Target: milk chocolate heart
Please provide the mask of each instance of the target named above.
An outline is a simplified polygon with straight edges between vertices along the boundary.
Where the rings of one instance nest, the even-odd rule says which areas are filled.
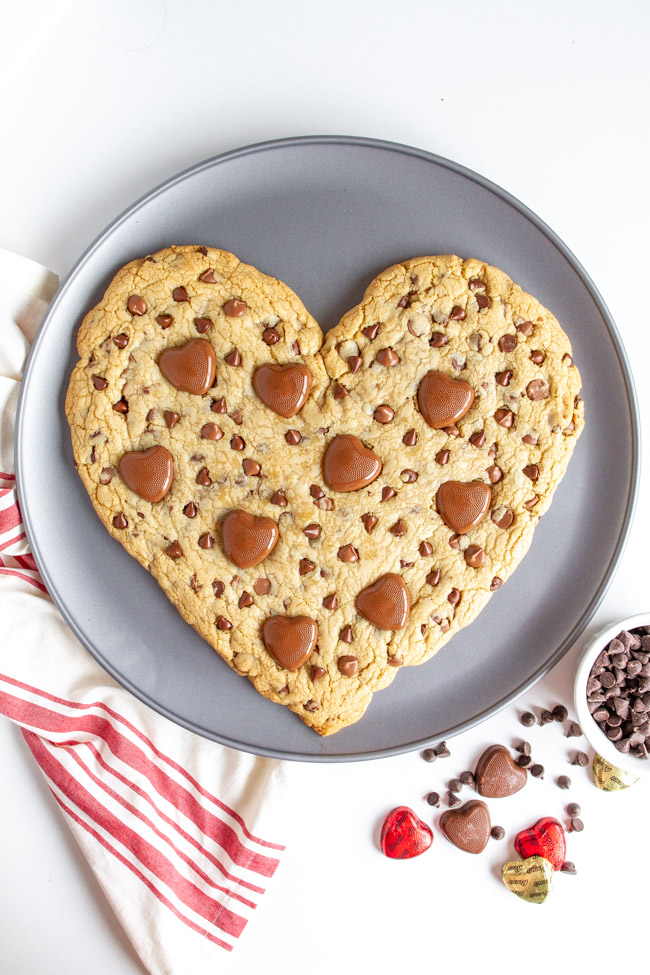
[[[450,480],[445,482],[440,486],[436,495],[436,503],[438,512],[447,526],[457,534],[465,534],[480,524],[489,510],[492,496],[490,487],[486,484],[476,481],[468,483]]]
[[[523,788],[527,781],[527,772],[513,760],[507,749],[500,745],[493,745],[482,754],[477,764],[474,776],[477,790],[480,795],[490,798],[497,798],[511,795]]]
[[[523,900],[533,903],[543,903],[552,889],[553,883],[553,869],[551,865],[545,858],[538,856],[533,856],[524,860],[506,862],[502,869],[502,879],[505,885],[515,894]]]
[[[253,376],[253,386],[258,396],[269,408],[282,417],[289,418],[295,415],[301,410],[309,395],[312,383],[312,377],[308,368],[303,364],[282,365],[276,364],[265,364],[257,369]]]
[[[172,484],[174,473],[174,465],[171,453],[164,446],[155,446],[143,451],[129,451],[119,459],[119,472],[126,485],[140,497],[145,500],[154,503],[161,501],[168,493]]]
[[[239,510],[228,513],[223,521],[222,530],[223,548],[229,559],[241,568],[250,568],[260,563],[272,552],[276,545],[279,537],[278,525],[273,519],[266,517],[256,517],[244,511]]]
[[[389,573],[382,576],[372,584],[360,591],[356,598],[356,608],[363,617],[378,628],[395,631],[403,629],[407,622],[410,614],[410,597],[408,589],[400,576],[394,573]]]
[[[181,347],[166,349],[160,356],[158,363],[162,373],[171,385],[177,389],[197,395],[203,395],[211,387],[215,379],[216,367],[216,358],[214,349],[210,342],[204,339],[192,339]]]
[[[375,277],[359,303],[326,335],[287,286],[213,247],[170,247],[124,267],[79,329],[79,355],[66,398],[75,462],[99,515],[123,546],[152,573],[185,618],[238,674],[245,674],[261,694],[291,710],[321,735],[331,734],[361,718],[374,692],[389,685],[402,667],[423,663],[469,622],[515,569],[563,473],[584,421],[579,379],[567,338],[552,315],[497,268],[447,255],[407,260]],[[160,477],[129,477],[130,453],[158,457]]]
[[[440,818],[440,826],[447,839],[462,850],[475,854],[481,853],[487,844],[490,837],[491,824],[488,806],[480,800],[472,800],[457,808],[453,808],[444,812]]]
[[[463,380],[457,380],[436,369],[427,373],[422,379],[419,386],[417,396],[419,409],[428,425],[435,429],[441,429],[452,425],[465,416],[470,409],[474,401],[475,395],[471,386]]]
[[[520,831],[515,838],[514,845],[517,852],[523,859],[533,856],[544,857],[552,866],[554,870],[561,870],[566,858],[566,841],[564,829],[559,821],[552,817],[542,817],[532,828]]]
[[[336,437],[328,444],[323,460],[323,474],[326,484],[333,490],[341,492],[352,492],[368,486],[379,477],[383,465],[380,458],[354,435],[344,434]]]
[[[386,818],[382,827],[380,841],[383,853],[389,858],[406,859],[421,855],[430,847],[433,841],[433,834],[430,828],[421,820],[417,817],[413,810],[406,806],[401,806],[393,809]]]
[[[305,616],[292,617],[278,616],[268,617],[264,622],[262,632],[264,643],[268,651],[280,666],[290,671],[296,671],[308,660],[316,644],[318,637],[318,626],[315,620]]]

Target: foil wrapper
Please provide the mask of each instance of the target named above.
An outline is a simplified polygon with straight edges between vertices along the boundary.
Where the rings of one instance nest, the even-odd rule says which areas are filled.
[[[502,879],[505,885],[515,894],[523,900],[533,903],[543,903],[549,895],[553,885],[554,869],[550,862],[541,856],[533,856],[523,860],[511,861],[505,863],[502,869]]]
[[[596,753],[593,760],[593,775],[594,781],[597,787],[604,791],[620,791],[630,787],[638,781],[638,777],[636,777],[631,774],[612,765]]]

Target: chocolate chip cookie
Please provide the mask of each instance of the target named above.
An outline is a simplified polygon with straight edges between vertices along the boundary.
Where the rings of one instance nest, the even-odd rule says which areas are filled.
[[[565,470],[584,422],[579,377],[568,338],[552,314],[495,267],[454,256],[421,257],[391,267],[371,282],[361,303],[325,336],[291,289],[223,251],[206,247],[172,247],[121,268],[98,305],[84,319],[77,338],[80,359],[71,376],[66,405],[77,467],[95,508],[110,533],[153,574],[184,617],[237,673],[247,676],[263,696],[289,707],[320,734],[330,734],[360,719],[375,692],[392,682],[401,667],[423,663],[477,614],[520,562]]]

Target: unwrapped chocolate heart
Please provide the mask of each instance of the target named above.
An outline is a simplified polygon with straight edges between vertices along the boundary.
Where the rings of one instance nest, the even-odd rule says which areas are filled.
[[[171,247],[123,267],[79,329],[79,355],[65,400],[77,469],[107,530],[155,577],[184,617],[238,674],[246,675],[262,695],[291,709],[320,734],[330,734],[360,719],[375,692],[389,685],[401,667],[422,664],[475,616],[518,565],[565,469],[584,422],[579,379],[566,335],[551,313],[496,268],[477,260],[446,256],[415,258],[388,269],[371,282],[362,300],[326,336],[290,288],[217,249]],[[221,690],[215,666],[215,694]]]
[[[380,840],[382,850],[386,856],[390,858],[405,859],[419,856],[429,848],[433,841],[433,834],[430,828],[416,816],[413,810],[406,806],[400,806],[393,809],[386,818],[382,827]]]

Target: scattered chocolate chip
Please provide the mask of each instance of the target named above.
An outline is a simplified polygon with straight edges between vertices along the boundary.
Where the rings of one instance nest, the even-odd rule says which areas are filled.
[[[254,604],[254,600],[250,593],[244,591],[240,597],[238,604],[239,608],[245,608],[249,607]]]
[[[323,607],[329,610],[335,610],[338,606],[338,598],[336,592],[330,594],[323,598],[322,603]]]
[[[384,424],[391,422],[395,415],[395,411],[389,406],[385,405],[381,405],[374,410],[373,417],[377,422]]]
[[[571,821],[570,827],[570,831],[575,832],[580,832],[584,830],[584,826],[583,822],[580,818],[574,817]]]
[[[470,436],[469,441],[472,445],[478,448],[483,446],[486,438],[484,430],[482,430],[474,433]]]
[[[264,577],[260,577],[253,583],[253,588],[257,595],[266,595],[270,592],[271,586],[270,580]]]
[[[128,335],[125,333],[121,333],[113,337],[113,342],[118,349],[123,349],[127,346],[129,339]]]
[[[402,520],[400,518],[397,522],[388,529],[390,533],[397,537],[403,537],[406,533],[406,528]]]
[[[438,758],[445,757],[449,757],[451,753],[448,748],[446,741],[443,741],[436,746],[435,747],[435,753]]]
[[[520,723],[526,727],[531,727],[536,723],[535,716],[530,712],[523,712],[520,717]]]
[[[519,755],[516,759],[517,764],[523,768],[529,766],[531,762],[531,759],[529,755],[523,754],[524,755]]]
[[[527,509],[527,510],[531,510],[535,507],[539,500],[539,498],[536,494],[532,498],[523,503],[523,507]]]
[[[113,404],[112,408],[115,412],[125,414],[129,413],[129,408],[127,400],[123,396],[117,403]]]
[[[529,742],[522,740],[516,747],[517,751],[524,755],[531,756],[531,746]]]
[[[312,484],[310,487],[310,494],[312,498],[319,499],[324,497],[324,492],[322,488],[318,485]]]
[[[213,580],[212,585],[213,590],[215,597],[219,597],[224,594],[225,588],[225,584],[218,580]]]
[[[213,268],[208,268],[199,275],[199,280],[205,283],[216,283],[215,272]]]
[[[228,365],[233,367],[237,367],[241,366],[242,362],[242,358],[239,350],[236,348],[227,353],[225,357],[225,361]]]
[[[290,445],[298,445],[301,443],[302,437],[299,431],[295,429],[289,429],[285,434],[285,441]]]
[[[564,872],[570,875],[576,875],[577,871],[575,866],[573,862],[568,860],[564,862],[561,868],[561,872]]]
[[[262,338],[265,343],[269,346],[273,346],[280,340],[280,336],[276,329],[270,327],[266,327],[262,334]]]
[[[569,777],[565,775],[561,775],[555,780],[558,787],[564,790],[568,790],[571,786],[571,781]]]
[[[583,752],[579,751],[570,762],[570,764],[582,767],[586,767],[588,764],[588,756]]]
[[[339,639],[344,642],[350,644],[353,642],[354,636],[352,626],[348,624],[342,628],[339,634]]]
[[[147,311],[147,304],[143,297],[136,295],[130,295],[127,301],[127,310],[134,316],[143,316]]]
[[[455,607],[460,603],[461,598],[461,594],[458,589],[454,588],[453,587],[447,597],[450,604]]]
[[[479,310],[482,310],[490,307],[491,303],[491,299],[486,295],[476,295],[475,297]]]
[[[401,480],[405,483],[415,483],[418,479],[418,473],[411,469],[405,469],[400,472],[400,476]]]
[[[537,763],[530,767],[529,771],[532,776],[538,778],[544,778],[544,768],[541,764]]]
[[[494,484],[499,483],[503,477],[503,472],[499,466],[492,465],[485,470],[491,483]]]
[[[538,438],[529,434],[525,434],[527,435],[522,436],[522,441],[528,445],[534,446],[538,444]]]
[[[432,545],[428,541],[423,540],[420,544],[418,551],[421,557],[428,557],[432,555],[433,551]]]
[[[479,545],[473,544],[465,549],[464,555],[466,563],[469,567],[475,568],[479,568],[484,564],[485,558],[485,552]]]
[[[498,825],[496,825],[491,828],[490,836],[494,839],[500,841],[505,837],[505,829]]]
[[[453,807],[457,805],[461,802],[460,798],[451,791],[447,791],[445,795],[445,802],[449,807]]]
[[[436,753],[434,748],[426,748],[422,753],[422,758],[426,761],[430,763],[435,761],[437,757]]]
[[[524,336],[528,337],[532,333],[534,326],[530,321],[524,321],[516,326],[517,331],[521,332]]]
[[[562,722],[566,720],[568,716],[568,711],[566,707],[562,705],[558,705],[553,708],[552,713],[553,717],[556,722]]]
[[[417,443],[418,437],[417,432],[413,429],[409,429],[402,438],[402,442],[407,446],[413,446]]]
[[[333,395],[334,395],[334,399],[339,400],[344,398],[349,395],[349,390],[344,385],[339,383],[335,383]]]
[[[440,808],[440,795],[436,792],[431,792],[426,795],[426,800],[429,805],[436,808]],[[428,749],[427,752],[431,751],[433,750]],[[434,758],[435,760],[435,753]]]
[[[459,777],[462,784],[468,786],[474,786],[474,774],[470,771],[463,771]]]
[[[461,791],[463,784],[459,778],[452,778],[448,783],[449,790],[453,793],[457,793]]]
[[[495,378],[497,383],[502,386],[507,387],[509,384],[512,377],[512,370],[505,370],[501,372],[496,374]]]
[[[518,339],[516,335],[508,333],[502,336],[499,340],[498,345],[501,352],[506,353],[512,352],[516,347]]]
[[[245,302],[239,299],[231,299],[223,305],[223,310],[226,316],[231,317],[242,317],[247,310],[247,306]]]
[[[194,518],[197,513],[197,509],[195,504],[192,500],[185,505],[183,509],[183,513],[186,517],[190,518]]]
[[[522,471],[531,481],[536,482],[539,476],[539,469],[538,465],[534,464],[531,464],[522,469]]]
[[[223,432],[219,426],[213,423],[207,423],[202,426],[200,433],[202,438],[212,441],[217,441],[223,437]]]
[[[578,737],[582,736],[582,731],[580,725],[572,720],[569,725],[566,732],[566,738],[574,737]]]
[[[540,713],[539,720],[539,724],[542,726],[553,722],[554,719],[551,711],[547,709],[542,709]]]
[[[578,803],[573,802],[567,805],[566,810],[568,815],[572,818],[580,816],[581,812],[581,808]]]

